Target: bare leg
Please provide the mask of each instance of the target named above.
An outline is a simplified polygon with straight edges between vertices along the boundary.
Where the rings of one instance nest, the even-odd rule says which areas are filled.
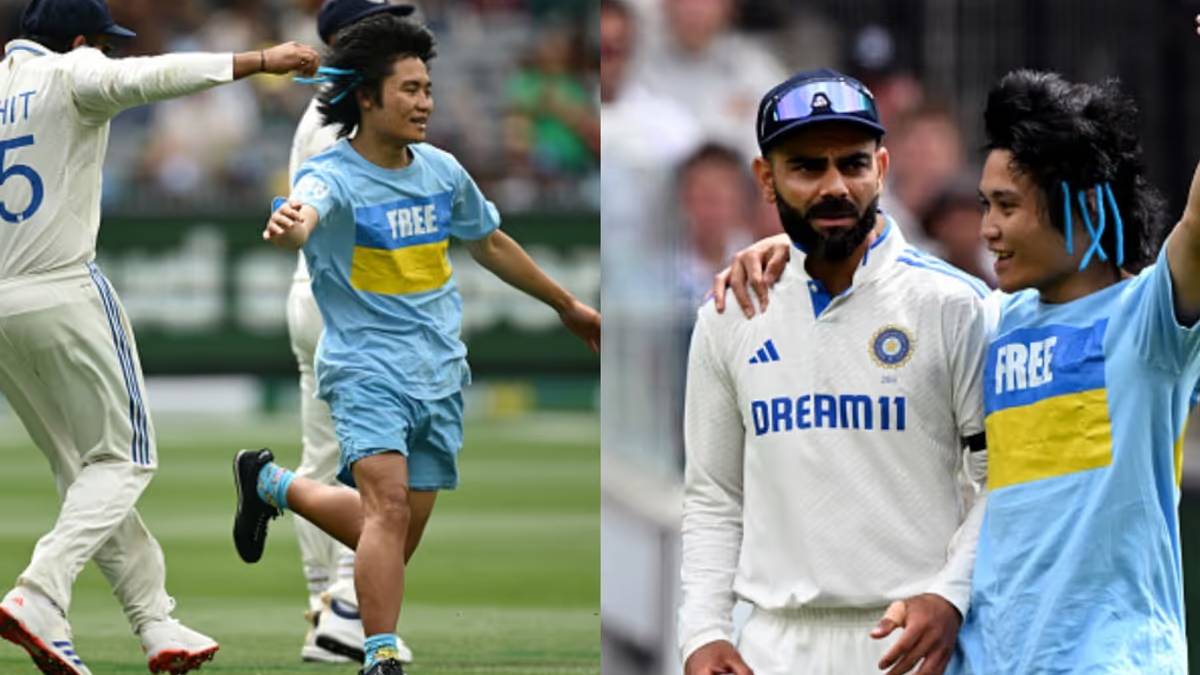
[[[362,506],[359,492],[347,487],[329,485],[305,478],[296,476],[288,487],[286,496],[288,508],[342,543],[353,550],[356,546],[362,529]]]
[[[408,500],[411,512],[411,517],[405,544],[405,562],[409,563],[420,541],[427,523],[431,515],[438,492],[434,491],[424,491],[410,490]]]
[[[353,463],[352,470],[362,498],[362,525],[356,553],[355,582],[364,631],[367,636],[395,632],[403,596],[405,564],[405,542],[411,519],[409,501],[407,457],[397,452],[370,456]]]
[[[345,487],[328,485],[297,476],[288,487],[287,496],[288,508],[332,536],[351,549],[356,549],[363,525],[361,496],[358,491]],[[437,491],[406,491],[411,516],[405,541],[405,562],[409,561],[421,539],[436,501]]]

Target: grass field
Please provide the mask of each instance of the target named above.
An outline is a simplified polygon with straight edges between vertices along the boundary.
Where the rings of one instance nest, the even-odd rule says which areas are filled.
[[[599,673],[599,425],[595,415],[537,415],[509,420],[468,423],[459,490],[441,495],[424,539],[410,567],[400,632],[416,654],[411,674],[505,673],[527,675]],[[290,518],[274,521],[264,560],[250,567],[237,558],[230,536],[234,495],[229,461],[237,447],[271,447],[283,463],[294,467],[298,459],[298,425],[294,419],[272,419],[253,424],[222,419],[191,423],[159,419],[158,425],[160,469],[138,508],[163,547],[167,559],[168,589],[178,602],[175,617],[219,640],[222,651],[200,673],[354,673],[356,667],[302,664],[299,658],[306,593]],[[27,563],[36,539],[51,527],[58,504],[47,463],[10,414],[0,420],[0,579],[6,589]],[[101,575],[90,563],[77,583],[70,616],[79,652],[95,674],[148,672],[140,648]],[[0,674],[36,672],[22,649],[0,640]]]

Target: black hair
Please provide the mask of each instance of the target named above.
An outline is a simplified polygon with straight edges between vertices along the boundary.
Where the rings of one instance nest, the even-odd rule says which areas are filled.
[[[1056,73],[1019,69],[1004,76],[989,93],[984,116],[988,150],[1003,149],[1012,153],[1012,170],[1027,175],[1041,191],[1051,224],[1060,232],[1065,232],[1062,181],[1068,184],[1073,212],[1079,217],[1076,193],[1108,181],[1122,216],[1125,251],[1123,269],[1134,273],[1154,261],[1164,238],[1164,198],[1146,179],[1143,151],[1136,132],[1137,110],[1133,100],[1121,92],[1119,80],[1111,79],[1100,84],[1070,83]],[[1101,241],[1102,250],[1115,262],[1116,222],[1110,213]]]
[[[413,57],[427,63],[436,56],[434,36],[425,26],[390,13],[380,13],[357,22],[337,33],[336,44],[330,48],[323,62],[324,67],[354,71],[353,76],[337,76],[318,96],[318,109],[325,125],[336,124],[340,126],[338,137],[348,136],[361,121],[361,114],[354,90],[362,88],[375,103],[381,103],[381,83],[391,74],[395,61],[402,58]]]
[[[60,36],[54,36],[31,34],[24,34],[19,38],[32,41],[56,53],[66,53],[72,50],[72,46],[75,36],[70,37]]]

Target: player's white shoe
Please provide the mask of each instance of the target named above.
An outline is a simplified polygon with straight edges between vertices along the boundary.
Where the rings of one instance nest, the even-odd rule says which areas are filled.
[[[331,663],[354,663],[355,661],[349,657],[329,651],[316,644],[315,637],[315,629],[320,616],[320,611],[310,611],[305,613],[305,618],[310,624],[301,649],[301,659],[306,662]]]
[[[177,620],[170,618],[164,620],[147,622],[142,628],[140,634],[143,650],[147,655],[149,671],[153,673],[168,673],[179,675],[200,668],[203,663],[212,660],[219,647],[218,643],[212,639],[183,625]]]
[[[45,595],[33,589],[18,586],[7,593],[0,603],[0,636],[26,650],[41,672],[51,675],[92,675],[74,650],[72,634],[69,625],[60,609]]]
[[[323,608],[319,614],[315,634],[315,643],[324,650],[350,658],[361,663],[365,657],[363,648],[365,637],[361,619],[356,606],[328,592],[322,595]],[[410,648],[397,636],[397,659],[403,663],[411,663],[413,657]]]

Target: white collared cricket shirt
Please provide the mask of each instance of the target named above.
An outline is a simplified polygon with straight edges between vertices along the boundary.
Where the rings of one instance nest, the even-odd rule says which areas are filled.
[[[96,49],[84,46],[61,55],[27,39],[8,42],[0,68],[0,280],[56,270],[93,261],[100,222],[101,171],[108,142],[110,119],[123,109],[194,92],[232,80],[232,54],[178,54],[149,57],[110,59]]]
[[[963,440],[984,430],[981,385],[984,352],[993,313],[985,284],[908,245],[890,218],[856,270],[851,288],[833,298],[805,271],[804,254],[794,249],[790,264],[771,293],[767,310],[748,320],[735,306],[719,315],[710,303],[700,310],[691,345],[685,421],[687,461],[683,535],[682,600],[679,637],[684,656],[710,640],[731,638],[730,610],[738,598],[762,610],[873,607],[923,592],[937,592],[965,612],[978,521],[964,527],[970,496],[962,486]]]

